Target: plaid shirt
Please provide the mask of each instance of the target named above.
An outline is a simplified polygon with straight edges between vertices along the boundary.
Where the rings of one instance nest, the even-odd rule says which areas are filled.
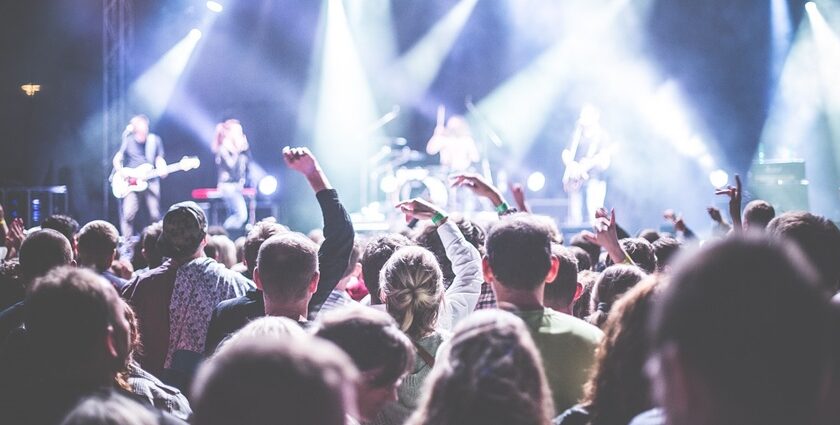
[[[479,296],[478,301],[476,306],[476,310],[487,309],[492,309],[497,308],[497,301],[494,293],[490,284],[486,282],[483,282],[481,288],[481,292]]]

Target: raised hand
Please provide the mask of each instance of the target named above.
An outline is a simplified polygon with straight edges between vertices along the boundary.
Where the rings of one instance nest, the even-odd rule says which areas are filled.
[[[735,176],[736,186],[729,186],[723,189],[717,189],[715,192],[716,195],[726,195],[730,197],[729,208],[734,231],[738,232],[742,231],[741,211],[742,195],[742,185],[740,176],[736,174]]]
[[[306,175],[315,172],[319,167],[317,160],[308,148],[304,147],[291,148],[287,146],[282,151],[285,163],[292,169]]]
[[[409,200],[398,203],[395,207],[397,208],[406,215],[406,221],[408,222],[414,219],[431,219],[439,214],[442,216],[446,217],[446,212],[438,206],[420,198],[414,198]],[[443,223],[442,221],[437,224]]]
[[[583,231],[582,236],[587,240],[600,246],[605,249],[614,263],[619,264],[624,263],[628,257],[621,247],[617,233],[617,228],[614,209],[610,211],[608,215],[605,209],[601,208],[596,212],[596,216],[593,225],[593,232]]]
[[[706,209],[711,219],[717,223],[722,224],[724,224],[723,219],[721,215],[720,210],[715,207],[711,206],[710,206]]]
[[[330,184],[315,157],[308,148],[304,147],[291,148],[287,146],[282,150],[284,160],[288,167],[304,175],[307,179],[315,192],[325,189],[331,188]]]
[[[678,216],[672,209],[668,209],[663,213],[663,217],[674,225],[675,230],[681,232],[685,232],[687,228],[683,219],[681,215]]]
[[[452,187],[466,187],[473,191],[476,195],[489,199],[496,208],[504,202],[503,196],[500,191],[484,179],[484,177],[476,173],[461,173],[450,177],[450,183]]]
[[[520,211],[528,213],[530,210],[527,205],[525,201],[525,194],[523,186],[517,183],[511,186],[511,192],[517,207]]]
[[[24,239],[25,235],[23,220],[21,218],[17,218],[12,221],[5,238],[5,244],[10,254],[11,252],[17,253]]]

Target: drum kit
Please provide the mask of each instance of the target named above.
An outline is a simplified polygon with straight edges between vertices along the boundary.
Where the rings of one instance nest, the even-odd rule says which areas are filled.
[[[361,181],[362,216],[390,217],[395,213],[393,206],[402,201],[418,197],[423,198],[444,208],[464,209],[455,195],[455,191],[448,183],[450,174],[453,170],[452,166],[436,165],[430,166],[429,154],[412,149],[404,138],[384,138],[379,140],[380,149],[369,158],[364,165]],[[492,181],[488,158],[488,140],[497,147],[503,146],[501,140],[468,97],[466,107],[483,131],[483,148],[480,153],[481,158],[477,163],[475,157],[467,161],[476,163],[468,169],[479,172]],[[461,130],[466,134],[458,134],[450,123],[454,121],[450,116],[450,122],[444,123],[445,111],[442,105],[438,109],[437,125],[435,133],[426,145],[430,144],[435,137],[460,137],[459,143],[469,142],[474,147],[475,142],[464,117],[458,117],[466,128]],[[401,109],[396,105],[392,110],[373,123],[367,133],[369,135],[398,117]],[[473,148],[478,156],[479,151]]]
[[[395,205],[401,201],[417,197],[421,197],[445,208],[448,204],[449,192],[447,181],[447,171],[442,166],[429,166],[424,164],[428,156],[424,153],[410,148],[404,138],[388,139],[379,152],[369,159],[369,172],[366,178],[366,185],[365,192],[368,196],[369,201],[382,204]]]

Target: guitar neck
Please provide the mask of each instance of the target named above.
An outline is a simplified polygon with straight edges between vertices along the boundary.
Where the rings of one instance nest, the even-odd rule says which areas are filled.
[[[181,165],[178,163],[168,165],[162,169],[155,169],[148,174],[146,178],[149,179],[158,178],[165,174],[170,174],[178,171],[182,171]]]

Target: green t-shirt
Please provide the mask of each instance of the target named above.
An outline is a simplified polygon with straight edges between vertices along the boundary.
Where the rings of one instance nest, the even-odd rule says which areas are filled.
[[[595,351],[603,336],[603,332],[596,327],[575,317],[547,308],[543,310],[513,312],[525,322],[541,354],[549,386],[552,391],[555,411],[562,412],[576,404],[583,395],[583,386],[588,379],[590,370],[594,362]]]

